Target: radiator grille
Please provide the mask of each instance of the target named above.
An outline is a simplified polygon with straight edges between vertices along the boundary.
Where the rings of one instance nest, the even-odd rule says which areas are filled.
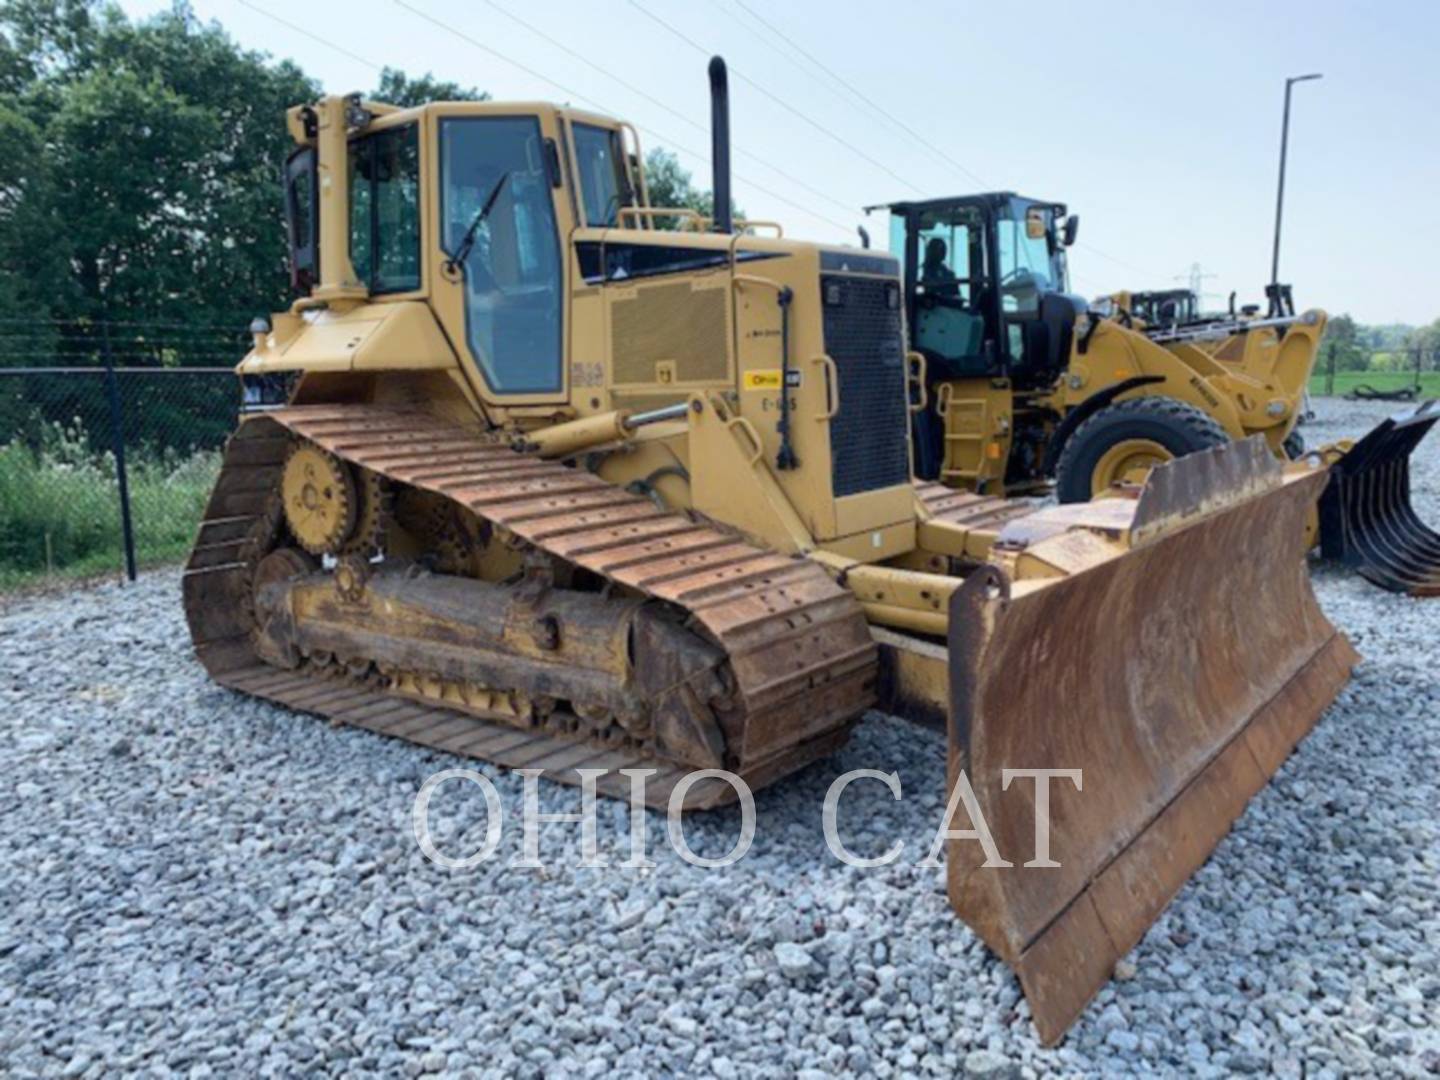
[[[838,369],[840,410],[830,423],[834,492],[839,497],[909,482],[910,475],[908,440],[909,419],[898,283],[892,279],[823,274],[821,281],[825,349]]]
[[[723,381],[728,377],[726,293],[729,281],[722,287],[694,288],[687,282],[640,286],[633,297],[615,301],[611,307],[613,381],[618,385],[649,385],[658,382],[657,364],[666,363],[673,367],[675,382]]]

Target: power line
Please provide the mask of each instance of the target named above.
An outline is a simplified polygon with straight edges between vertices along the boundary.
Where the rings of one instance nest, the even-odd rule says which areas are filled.
[[[921,135],[903,121],[854,87],[851,82],[835,72],[781,29],[754,9],[744,0],[733,0],[736,4],[766,29],[789,45],[793,50],[831,78],[835,83],[907,134],[919,144],[984,188],[989,188],[988,182]],[[1082,242],[1079,246],[1092,254],[1137,273],[1150,277],[1152,273]],[[638,8],[636,0],[630,1]]]
[[[907,124],[853,86],[851,82],[836,73],[782,30],[755,10],[743,0],[735,0],[736,4],[754,19],[779,38],[850,94],[908,135],[927,150],[984,188],[990,187],[984,179],[925,138]]]
[[[488,54],[528,74],[533,78],[555,87],[573,99],[586,103],[601,112],[612,113],[597,101],[561,83],[477,40],[455,27],[434,17],[404,0],[393,0],[394,3]],[[849,227],[780,194],[736,172],[737,177],[757,190],[798,210],[845,232],[850,232]],[[707,157],[652,129],[636,124],[637,128],[680,151],[707,163]]]
[[[483,0],[486,4],[509,19],[633,93],[703,133],[709,131],[706,127],[639,87],[602,67],[577,50],[573,49],[538,27],[507,10],[493,0]],[[846,212],[852,212],[855,208],[836,199],[754,154],[737,147],[738,153],[773,171],[777,175]]]
[[[762,86],[739,71],[731,68],[731,73],[779,106],[899,182],[919,194],[925,194],[922,190],[886,165],[788,103],[783,98]],[[711,51],[683,33],[666,21],[644,7],[636,0],[630,0],[631,5],[671,34],[703,55],[711,55]]]
[[[1122,267],[1149,278],[1158,277],[1149,271],[1104,252],[1087,243],[1081,243],[1077,242],[1076,246],[1080,247],[1090,253]]]
[[[246,0],[237,0],[241,5],[287,28],[303,37],[322,45],[363,65],[381,72],[383,67],[340,46],[289,21]]]

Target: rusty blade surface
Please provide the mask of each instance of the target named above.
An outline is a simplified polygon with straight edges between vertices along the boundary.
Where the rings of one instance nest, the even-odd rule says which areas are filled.
[[[975,573],[955,595],[951,614],[951,771],[964,769],[1008,868],[985,868],[979,843],[953,839],[947,852],[949,893],[955,909],[1018,974],[1043,1041],[1056,1042],[1189,876],[1202,864],[1247,803],[1316,721],[1347,679],[1358,657],[1317,606],[1297,540],[1326,477],[1318,472],[1296,478],[1061,581],[1011,596],[1003,575],[991,567]],[[1062,778],[1050,783],[1050,855],[1057,868],[1024,867],[1035,855],[1035,781],[1018,778],[1005,790],[1003,769],[1081,769],[1083,789]],[[970,827],[961,808],[956,827]]]

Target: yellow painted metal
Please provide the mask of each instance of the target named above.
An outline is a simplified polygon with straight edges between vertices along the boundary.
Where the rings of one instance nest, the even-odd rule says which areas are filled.
[[[355,528],[359,506],[359,494],[348,469],[337,458],[310,444],[296,444],[287,459],[281,480],[281,497],[286,523],[296,540],[308,551],[316,555],[335,553]]]
[[[692,396],[687,435],[691,467],[690,495],[695,509],[785,553],[804,553],[815,547],[814,539],[768,468],[759,458],[752,436],[753,426],[741,425],[718,394],[706,397]]]
[[[1101,456],[1092,475],[1092,496],[1103,495],[1119,483],[1142,483],[1151,468],[1173,458],[1172,454],[1162,445],[1152,440],[1136,438],[1119,441]]]
[[[950,379],[940,383],[937,390],[936,411],[942,422],[944,443],[940,479],[948,484],[985,494],[1003,494],[1006,470],[1011,450],[1015,405],[1014,395],[1008,379]]]
[[[585,449],[624,439],[627,435],[625,424],[629,412],[613,410],[530,431],[525,436],[526,444],[544,458],[563,458]]]
[[[757,234],[656,229],[648,206],[622,213],[619,228],[585,223],[570,132],[574,122],[623,124],[540,103],[438,103],[409,111],[376,110],[372,127],[416,124],[420,149],[421,288],[401,296],[355,296],[342,279],[278,316],[240,369],[248,374],[294,369],[303,375],[296,399],[317,431],[373,413],[385,419],[368,448],[375,470],[438,495],[446,514],[475,461],[487,463],[484,489],[465,505],[469,518],[437,520],[435,503],[397,503],[397,557],[439,556],[481,577],[522,575],[540,594],[573,569],[575,551],[610,552],[605,571],[589,570],[622,593],[641,588],[623,575],[639,560],[701,612],[717,589],[742,609],[746,626],[783,612],[792,622],[780,648],[750,648],[743,661],[791,676],[820,657],[810,621],[818,607],[870,620],[883,655],[886,706],[913,714],[945,714],[956,689],[946,667],[964,660],[943,643],[963,628],[975,656],[1004,655],[1004,670],[984,670],[984,709],[965,717],[972,733],[1007,718],[1004,684],[1012,683],[1037,707],[1029,721],[1061,742],[1080,729],[1068,722],[1071,696],[1097,686],[1098,701],[1122,702],[1133,685],[1160,701],[1200,646],[1192,634],[1181,647],[1166,635],[1188,604],[1206,604],[1211,627],[1242,631],[1262,623],[1264,641],[1280,641],[1306,595],[1300,547],[1205,547],[1199,536],[1258,536],[1256,525],[1275,506],[1290,514],[1319,491],[1317,477],[1249,487],[1259,443],[1233,456],[1156,468],[1143,494],[991,517],[968,496],[916,487],[911,479],[841,497],[836,493],[836,418],[853,419],[852,361],[828,353],[819,284],[832,265],[821,245]],[[440,122],[469,116],[531,117],[562,158],[558,182],[534,189],[536,199],[551,199],[564,271],[562,384],[550,393],[504,394],[488,384],[472,352],[466,283],[444,270],[439,180]],[[1113,321],[1097,327],[1056,388],[1019,393],[1002,380],[945,380],[935,405],[941,408],[952,481],[1000,486],[1020,417],[1055,420],[1118,380],[1146,376],[1159,380],[1141,392],[1164,393],[1206,409],[1237,439],[1261,425],[1267,441],[1289,422],[1288,407],[1323,315],[1294,331],[1296,345],[1266,347],[1261,330],[1241,348],[1165,348]],[[345,544],[364,496],[322,457],[287,468],[280,491],[291,530],[317,552]],[[579,245],[629,246],[637,262],[661,264],[679,248],[669,273],[604,277],[582,269]],[[857,714],[869,705],[874,654],[861,642],[833,662]],[[386,624],[382,612],[358,629],[401,640],[408,620],[414,651],[439,637],[431,603]],[[467,690],[434,674],[416,673],[415,695],[448,703],[453,695],[490,701],[491,683],[478,679]],[[1247,580],[1285,579],[1271,592],[1221,589],[1223,605],[1203,591],[1205,584],[1229,581],[1236,550],[1245,550]],[[686,401],[685,418],[627,432],[624,420],[632,412]],[[344,170],[344,139],[323,125],[316,140],[322,170]],[[348,217],[333,203],[322,212],[323,250],[344,249]],[[562,558],[535,538],[548,526],[533,525],[568,518],[570,553]],[[421,450],[408,442],[410,419],[447,421]],[[787,590],[798,574],[817,579],[826,591],[797,599]],[[478,563],[470,541],[504,552],[497,562]],[[1084,731],[1108,738],[1107,715],[1087,716]],[[1150,587],[1146,572],[1175,579],[1174,596]],[[401,579],[386,584],[397,612],[408,603]],[[491,507],[510,507],[515,519],[490,530]],[[1079,625],[1087,637],[1068,652],[1062,642]],[[1027,649],[1025,633],[1045,633],[1046,648]],[[313,619],[334,603],[318,589]],[[363,578],[363,559],[347,563],[346,576]],[[529,445],[552,462],[506,448]],[[1126,617],[1107,624],[1091,608]],[[781,452],[787,415],[791,458]],[[954,611],[978,613],[957,628]],[[765,717],[782,727],[795,712]],[[628,659],[618,648],[604,654],[618,664]]]
[[[359,280],[352,263],[349,250],[349,173],[347,157],[348,132],[346,122],[346,103],[344,98],[332,96],[323,99],[313,107],[317,130],[319,207],[318,212],[320,239],[319,247],[321,280],[314,293],[314,300],[331,304],[364,300],[369,290]]]

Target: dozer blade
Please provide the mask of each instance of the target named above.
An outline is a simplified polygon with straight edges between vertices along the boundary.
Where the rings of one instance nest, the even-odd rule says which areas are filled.
[[[1387,590],[1419,596],[1440,596],[1440,534],[1420,521],[1411,502],[1409,461],[1412,453],[1440,418],[1440,403],[1431,400],[1408,415],[1391,416],[1353,445],[1330,469],[1331,479],[1320,504],[1321,554],[1354,569],[1371,582]]]
[[[1007,867],[986,868],[981,844],[951,838],[947,855],[948,888],[955,909],[1018,974],[1042,1041],[1055,1043],[1226,832],[1344,685],[1358,656],[1316,605],[1298,538],[1324,483],[1324,469],[1282,478],[1278,463],[1248,441],[1202,453],[1156,469],[1136,507],[1127,551],[1064,578],[1012,585],[996,566],[974,572],[952,599],[950,630],[950,783],[963,768]],[[1080,769],[1081,789],[1064,777],[1049,783],[1050,867],[1023,865],[1036,857],[1036,781],[1004,777],[1013,769]],[[962,805],[951,828],[972,828]]]

